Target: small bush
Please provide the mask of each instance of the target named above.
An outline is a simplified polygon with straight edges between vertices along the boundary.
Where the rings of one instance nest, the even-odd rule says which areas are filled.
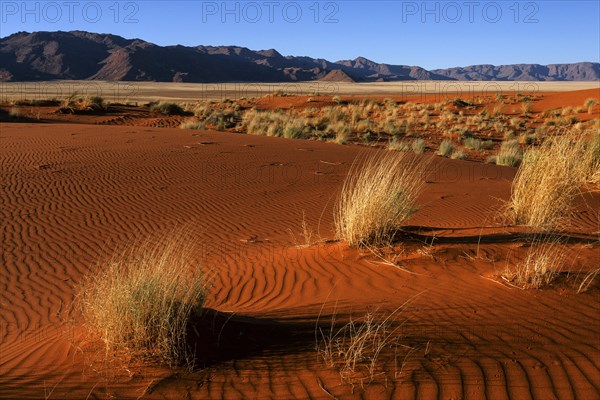
[[[418,161],[409,159],[405,153],[388,152],[382,155],[378,152],[368,157],[361,163],[355,161],[342,187],[341,192],[334,209],[334,223],[337,237],[347,242],[350,246],[379,245],[392,240],[396,231],[400,225],[406,221],[415,210],[415,201],[423,186],[423,180],[424,164]]]
[[[191,315],[201,311],[207,289],[206,275],[190,268],[188,257],[189,250],[182,241],[170,238],[166,243],[144,244],[137,249],[133,249],[117,254],[104,265],[100,266],[97,273],[85,279],[80,288],[78,298],[88,328],[97,333],[105,343],[107,350],[127,349],[140,356],[153,357],[170,364],[189,362],[186,341],[186,332]]]
[[[444,157],[448,157],[454,152],[455,148],[451,140],[445,140],[443,141],[442,141],[439,147],[438,154]]]

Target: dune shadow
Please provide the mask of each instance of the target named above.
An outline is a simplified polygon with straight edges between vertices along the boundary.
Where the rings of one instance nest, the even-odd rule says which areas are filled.
[[[261,356],[286,355],[315,350],[317,325],[323,329],[331,329],[331,316],[316,316],[280,319],[266,318],[260,318],[232,313],[226,313],[210,309],[205,309],[202,314],[194,317],[189,323],[187,336],[188,346],[195,360],[195,369],[202,369],[228,361],[246,359]],[[345,320],[347,316],[339,314],[334,319],[341,321]],[[342,324],[336,322],[334,329]]]
[[[441,244],[492,244],[515,243],[521,242],[526,243],[530,243],[545,236],[550,236],[565,244],[589,244],[598,242],[598,238],[596,235],[574,232],[550,232],[542,234],[538,232],[534,233],[528,232],[501,232],[488,234],[455,236],[441,236],[435,235],[435,232],[441,230],[448,230],[457,231],[478,229],[478,227],[470,228],[442,228],[422,226],[405,226],[395,232],[394,241],[396,243]]]

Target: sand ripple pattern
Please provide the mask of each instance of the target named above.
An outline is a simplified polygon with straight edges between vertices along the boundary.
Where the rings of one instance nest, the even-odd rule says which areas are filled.
[[[214,287],[208,306],[261,320],[272,319],[293,327],[301,320],[314,322],[324,302],[338,305],[339,314],[362,313],[371,308],[392,309],[418,293],[407,312],[410,322],[402,332],[407,343],[423,346],[409,358],[406,372],[384,385],[376,384],[352,393],[335,372],[320,364],[310,344],[312,332],[304,332],[305,346],[298,351],[271,349],[222,363],[186,378],[162,380],[153,386],[155,396],[202,398],[330,398],[329,393],[337,398],[460,399],[591,399],[600,397],[600,325],[598,290],[575,296],[572,291],[529,292],[508,288],[480,277],[491,275],[498,265],[462,256],[468,245],[449,246],[430,258],[408,249],[404,266],[416,275],[373,263],[374,257],[331,242],[302,249],[295,246],[290,230],[298,240],[303,210],[308,223],[325,238],[332,238],[331,205],[348,166],[360,150],[356,147],[220,133],[199,132],[193,137],[189,131],[124,126],[3,124],[1,132],[1,221],[2,247],[0,277],[0,398],[44,398],[54,386],[53,398],[105,397],[110,394],[136,398],[148,387],[150,372],[117,375],[118,379],[99,381],[90,371],[76,345],[80,326],[77,311],[67,315],[75,319],[71,326],[62,323],[81,277],[120,245],[183,226],[191,230],[203,264],[214,272]],[[512,170],[459,162],[460,177],[436,176],[428,182],[421,209],[410,222],[423,226],[433,226],[452,236],[452,229],[494,225],[488,215],[499,207],[498,198],[507,198]],[[581,211],[582,230],[597,223],[592,212]],[[503,244],[491,244],[481,250],[491,255],[507,252]],[[454,161],[441,160],[441,168],[452,169]],[[501,174],[492,184],[486,174]]]

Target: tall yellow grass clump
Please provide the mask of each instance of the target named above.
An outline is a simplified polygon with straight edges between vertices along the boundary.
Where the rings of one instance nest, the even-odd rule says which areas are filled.
[[[423,176],[426,164],[410,157],[405,153],[388,152],[384,153],[377,152],[363,160],[355,161],[342,187],[341,193],[334,210],[334,221],[337,237],[354,247],[383,244],[392,240],[395,232],[399,226],[409,218],[415,210],[415,202],[424,184]]]
[[[583,152],[582,141],[574,140],[571,135],[565,134],[545,141],[538,149],[528,151],[525,155],[522,163],[513,182],[511,197],[508,204],[508,209],[514,223],[528,226],[543,231],[547,231],[560,228],[569,211],[573,199],[579,192],[579,185],[581,181],[581,160]]]
[[[155,358],[170,365],[189,361],[186,340],[186,333],[190,317],[201,310],[207,290],[207,276],[197,270],[192,270],[186,256],[190,249],[178,239],[169,239],[164,243],[145,243],[138,248],[133,248],[113,256],[106,265],[102,265],[96,274],[85,279],[80,288],[79,296],[80,306],[89,329],[98,333],[105,343],[107,350],[126,349],[136,355]]]
[[[595,130],[591,134],[590,142],[585,145],[586,146],[584,154],[581,159],[582,167],[581,165],[582,180],[587,183],[600,184],[600,131]]]

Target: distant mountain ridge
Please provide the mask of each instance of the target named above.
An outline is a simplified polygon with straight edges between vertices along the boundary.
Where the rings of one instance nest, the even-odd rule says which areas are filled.
[[[553,64],[549,65],[527,64],[506,65],[502,66],[482,65],[433,70],[429,71],[418,66],[394,65],[375,62],[362,57],[334,62],[302,56],[284,56],[274,49],[256,51],[236,46],[161,46],[139,39],[128,39],[115,35],[77,31],[59,32],[20,32],[0,39],[0,81],[29,81],[63,79],[88,80],[180,82],[286,82],[319,80],[352,82],[423,80],[584,81],[600,81],[600,63],[585,62],[570,64]]]

